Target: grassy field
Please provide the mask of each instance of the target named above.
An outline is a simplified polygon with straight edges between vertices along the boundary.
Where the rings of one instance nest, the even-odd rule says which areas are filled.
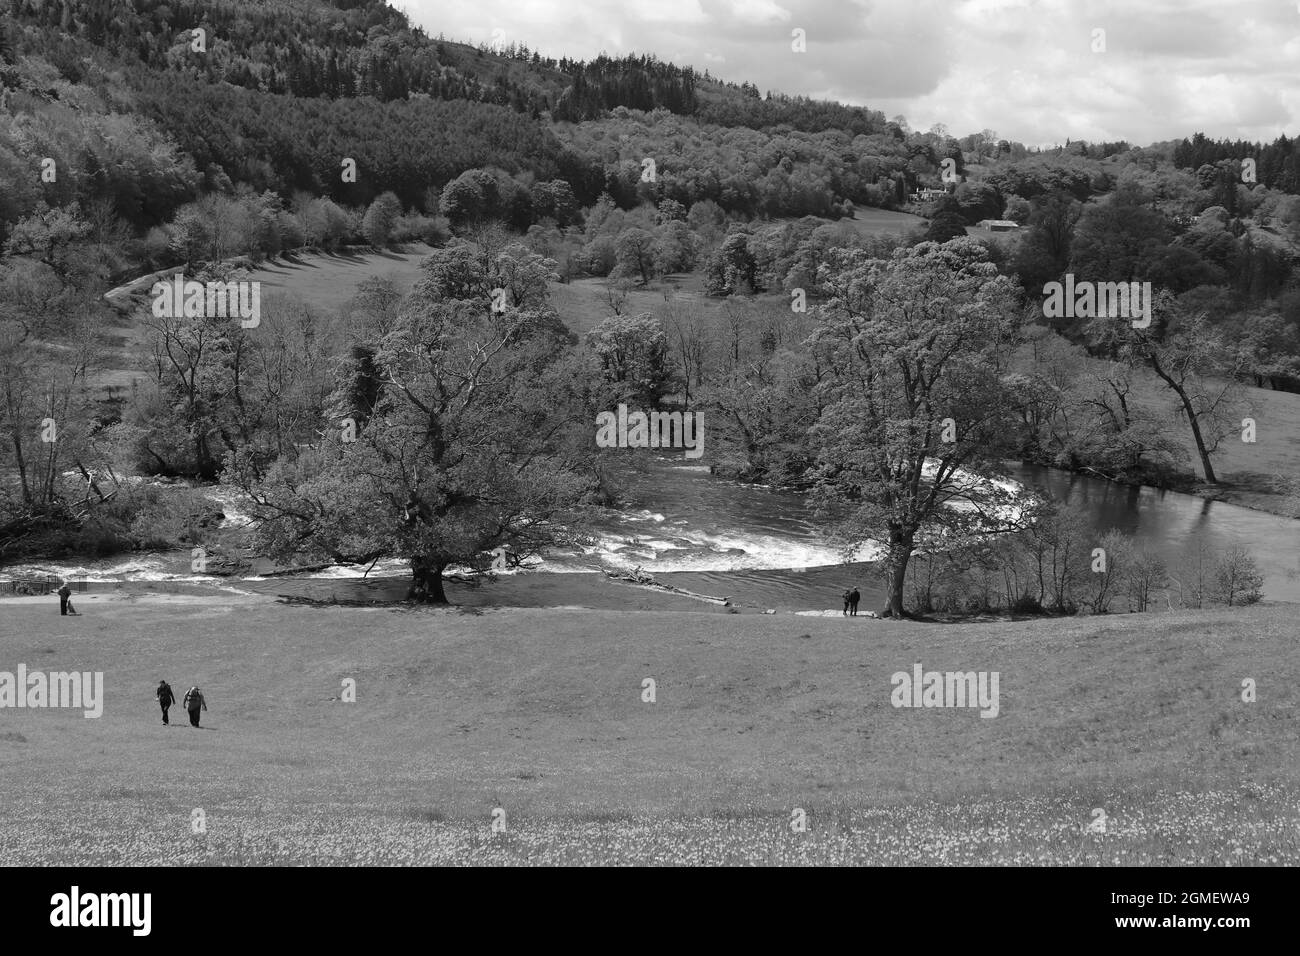
[[[621,307],[624,315],[663,314],[668,306],[679,308],[684,316],[703,317],[716,329],[723,329],[728,299],[707,296],[703,292],[703,277],[699,272],[660,279],[647,288],[630,289]],[[583,335],[614,314],[609,302],[607,280],[600,278],[584,278],[561,284],[554,284],[551,289],[551,304],[573,332]],[[784,305],[790,300],[784,296],[764,296]]]
[[[247,278],[261,283],[263,302],[273,301],[277,295],[292,297],[323,313],[332,314],[353,297],[360,282],[372,277],[391,278],[401,292],[407,292],[419,276],[419,265],[432,247],[412,243],[400,252],[346,251],[339,253],[301,253],[261,263]],[[114,290],[110,295],[123,309],[111,319],[102,369],[94,378],[96,389],[114,389],[119,398],[143,377],[141,363],[150,353],[150,332],[143,319],[148,315],[150,282],[135,281],[127,284],[131,289],[140,288],[127,297]]]
[[[261,281],[263,298],[277,294],[291,296],[320,311],[332,314],[352,298],[360,282],[373,278],[390,278],[401,293],[407,293],[418,278],[420,264],[433,248],[419,244],[411,244],[401,251],[367,252],[355,251],[338,254],[320,253],[303,254],[262,264],[248,276],[251,281]]]
[[[1239,864],[1300,862],[1300,763],[1295,730],[1300,678],[1293,610],[1287,607],[950,626],[772,615],[545,609],[524,612],[291,607],[252,597],[86,595],[78,619],[53,615],[48,601],[0,600],[0,669],[104,671],[106,710],[98,720],[61,710],[0,710],[0,859],[8,864],[173,863],[774,863]],[[927,669],[999,671],[1001,713],[991,720],[970,709],[894,709],[889,676],[920,661]],[[180,692],[198,682],[210,700],[202,730],[161,724],[151,694],[162,677]],[[1106,833],[1086,833],[1096,807],[1106,812]],[[1239,700],[1245,677],[1258,681],[1258,702]],[[807,811],[808,832],[791,831],[794,808]],[[356,703],[339,700],[345,678],[356,680]],[[656,702],[641,701],[643,679],[656,680]],[[496,808],[504,810],[505,832],[490,828]],[[205,815],[206,833],[192,832],[196,809]]]
[[[854,206],[854,219],[840,221],[854,231],[866,236],[900,237],[912,229],[925,226],[928,220],[910,213],[858,205]]]

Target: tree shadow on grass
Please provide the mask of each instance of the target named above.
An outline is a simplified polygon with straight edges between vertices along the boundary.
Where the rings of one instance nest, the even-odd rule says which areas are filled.
[[[322,254],[327,257],[333,259],[340,259],[352,262],[360,262],[364,260],[365,255],[374,254],[369,252],[362,252],[350,249],[343,250],[324,250]]]
[[[283,605],[316,608],[326,608],[339,607],[385,609],[401,613],[413,613],[430,610],[454,611],[460,614],[477,615],[482,613],[481,609],[473,606],[450,604],[436,604],[406,600],[378,600],[340,599],[336,597],[321,599],[295,595],[279,594],[276,602]]]
[[[1277,474],[1247,471],[1235,471],[1222,475],[1222,482],[1238,490],[1272,494],[1288,494],[1294,490],[1294,478]]]
[[[263,270],[270,272],[287,272],[292,269],[321,269],[320,263],[313,261],[305,256],[297,254],[282,254],[275,261],[267,260],[258,267]]]

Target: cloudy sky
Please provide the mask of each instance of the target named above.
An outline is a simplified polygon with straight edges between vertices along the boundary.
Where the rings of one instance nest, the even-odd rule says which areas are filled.
[[[901,113],[918,130],[943,122],[955,136],[987,128],[1030,145],[1125,139],[1140,145],[1203,131],[1212,136],[1263,140],[1300,133],[1300,3],[1293,0],[775,0],[394,0],[427,33],[470,42],[520,42],[554,57],[646,52],[738,82],[748,80],[768,89],[870,106],[892,116]],[[804,30],[807,52],[792,51],[794,30]]]

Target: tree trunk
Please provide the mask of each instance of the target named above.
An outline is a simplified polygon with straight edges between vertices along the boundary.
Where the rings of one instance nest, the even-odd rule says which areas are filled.
[[[1185,401],[1192,431],[1203,466],[1207,482],[1214,484],[1218,482],[1209,454],[1206,449],[1199,422],[1190,409],[1190,404]]]
[[[447,564],[443,562],[418,556],[411,559],[412,580],[408,590],[407,599],[424,603],[441,604],[449,604],[445,593],[442,576]]]
[[[1166,376],[1160,374],[1177,394],[1182,404],[1190,425],[1197,449],[1205,473],[1206,481],[1212,484],[1217,484],[1217,478],[1206,447],[1198,418],[1190,399],[1182,387]]]
[[[32,496],[28,481],[27,467],[23,453],[23,446],[16,430],[12,437],[16,463],[19,474],[24,504],[30,505],[32,501]]]
[[[197,476],[203,480],[212,481],[216,480],[220,472],[220,464],[214,456],[205,430],[198,430],[194,437],[194,445]]]
[[[1217,484],[1217,478],[1206,447],[1198,418],[1191,401],[1181,384],[1163,370],[1157,358],[1151,356],[1151,366],[1157,374],[1177,395],[1188,419],[1208,483]]]
[[[907,568],[914,548],[912,537],[896,531],[891,531],[887,560],[888,588],[886,608],[882,612],[882,617],[892,617],[900,620],[905,616],[904,601],[904,589]]]

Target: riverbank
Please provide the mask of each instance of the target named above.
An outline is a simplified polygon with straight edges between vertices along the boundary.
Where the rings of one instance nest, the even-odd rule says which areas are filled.
[[[1169,432],[1186,450],[1181,473],[1171,477],[1173,490],[1207,500],[1223,502],[1274,515],[1300,519],[1300,394],[1242,385],[1242,400],[1235,412],[1242,420],[1219,441],[1211,459],[1219,482],[1213,484],[1206,482],[1194,439],[1184,418],[1172,411],[1175,403],[1169,390],[1153,376],[1140,372],[1134,375],[1129,401],[1135,409],[1170,411]],[[1110,362],[1099,357],[1077,356],[1080,383],[1087,379],[1104,383],[1110,371]],[[1085,469],[1082,473],[1108,481],[1114,479]]]
[[[838,600],[848,580],[874,581],[867,566],[837,566],[794,572],[675,573],[655,576],[664,588],[639,585],[594,573],[541,572],[506,574],[472,583],[457,578],[445,582],[450,605],[469,613],[489,609],[575,609],[621,611],[689,612],[723,614],[841,614]],[[389,576],[371,577],[305,577],[271,577],[259,580],[135,580],[90,583],[74,587],[73,605],[90,613],[97,607],[152,600],[215,601],[356,607],[418,608],[404,602],[410,578]],[[0,585],[0,609],[9,606],[54,608],[58,600],[52,595],[15,596]],[[859,585],[864,597],[863,611],[874,610],[884,594],[878,587]],[[788,578],[808,578],[806,589],[789,587]],[[713,587],[715,593],[707,594],[698,587]]]
[[[1300,519],[1300,473],[1292,477],[1256,474],[1232,476],[1231,480],[1215,485],[1198,482],[1186,492],[1209,501],[1223,502],[1285,518]]]
[[[205,604],[370,607],[417,612],[421,607],[403,602],[409,580],[391,577],[374,579],[268,579],[256,582],[232,581],[139,581],[93,584],[73,593],[74,606],[86,616],[94,616],[98,608],[115,612],[121,606],[160,604]],[[644,611],[740,612],[670,592],[640,588],[612,581],[602,575],[550,574],[505,575],[475,587],[451,580],[446,586],[451,608],[472,613],[492,608],[527,610],[552,609]],[[0,590],[0,611],[12,607],[58,609],[56,596],[9,596]]]
[[[1280,474],[1266,474],[1255,472],[1229,472],[1218,483],[1210,484],[1189,474],[1180,475],[1166,488],[1134,481],[1124,481],[1110,475],[1105,475],[1086,467],[1075,469],[1060,468],[1049,463],[1022,461],[1018,467],[1047,469],[1066,475],[1078,476],[1107,482],[1118,487],[1161,492],[1168,491],[1200,498],[1207,501],[1224,503],[1285,518],[1300,519],[1300,470],[1289,476]]]
[[[806,495],[719,479],[703,468],[671,459],[653,459],[629,481],[627,507],[599,514],[584,547],[554,550],[522,572],[447,583],[452,603],[477,606],[699,609],[700,600],[666,600],[664,595],[601,579],[601,572],[635,574],[638,568],[663,585],[729,603],[729,613],[815,611],[839,607],[841,592],[857,586],[865,609],[880,611],[885,601],[877,566],[865,559],[847,563],[809,513]],[[1180,606],[1184,583],[1200,573],[1191,563],[1199,559],[1210,565],[1230,547],[1246,547],[1261,569],[1266,600],[1300,602],[1299,525],[1256,510],[1176,492],[1119,484],[1058,469],[1008,464],[1012,478],[1033,493],[1074,508],[1084,516],[1086,541],[1097,542],[1111,529],[1123,532],[1165,561],[1175,582],[1170,592],[1156,597],[1159,607]],[[147,582],[223,586],[304,601],[369,604],[402,602],[410,581],[406,561],[385,558],[372,566],[302,568],[293,572],[251,550],[247,506],[228,488],[183,489],[187,507],[204,519],[196,531],[208,553],[205,571],[194,572],[190,547],[91,560],[70,558],[16,562],[0,568],[0,594],[11,580],[28,578],[83,580],[92,591]]]
[[[1300,764],[1293,724],[1300,696],[1292,609],[1280,607],[940,627],[860,619],[649,611],[303,607],[261,597],[175,595],[90,598],[81,618],[60,618],[47,602],[0,601],[0,669],[102,671],[105,707],[99,720],[66,710],[0,709],[0,858],[9,864],[520,863],[730,862],[734,863],[1289,864],[1300,862]],[[989,720],[972,708],[913,709],[892,707],[892,674],[927,669],[999,672],[999,713]],[[161,725],[151,693],[161,677],[180,690],[197,682],[208,697],[203,729]],[[807,834],[790,830],[795,808],[807,812]],[[1240,699],[1245,676],[1258,682],[1254,703]],[[503,810],[504,833],[490,829],[496,809]],[[206,832],[194,833],[195,810],[202,810]],[[1107,830],[1087,832],[1103,809]],[[355,704],[342,699],[355,680]]]

